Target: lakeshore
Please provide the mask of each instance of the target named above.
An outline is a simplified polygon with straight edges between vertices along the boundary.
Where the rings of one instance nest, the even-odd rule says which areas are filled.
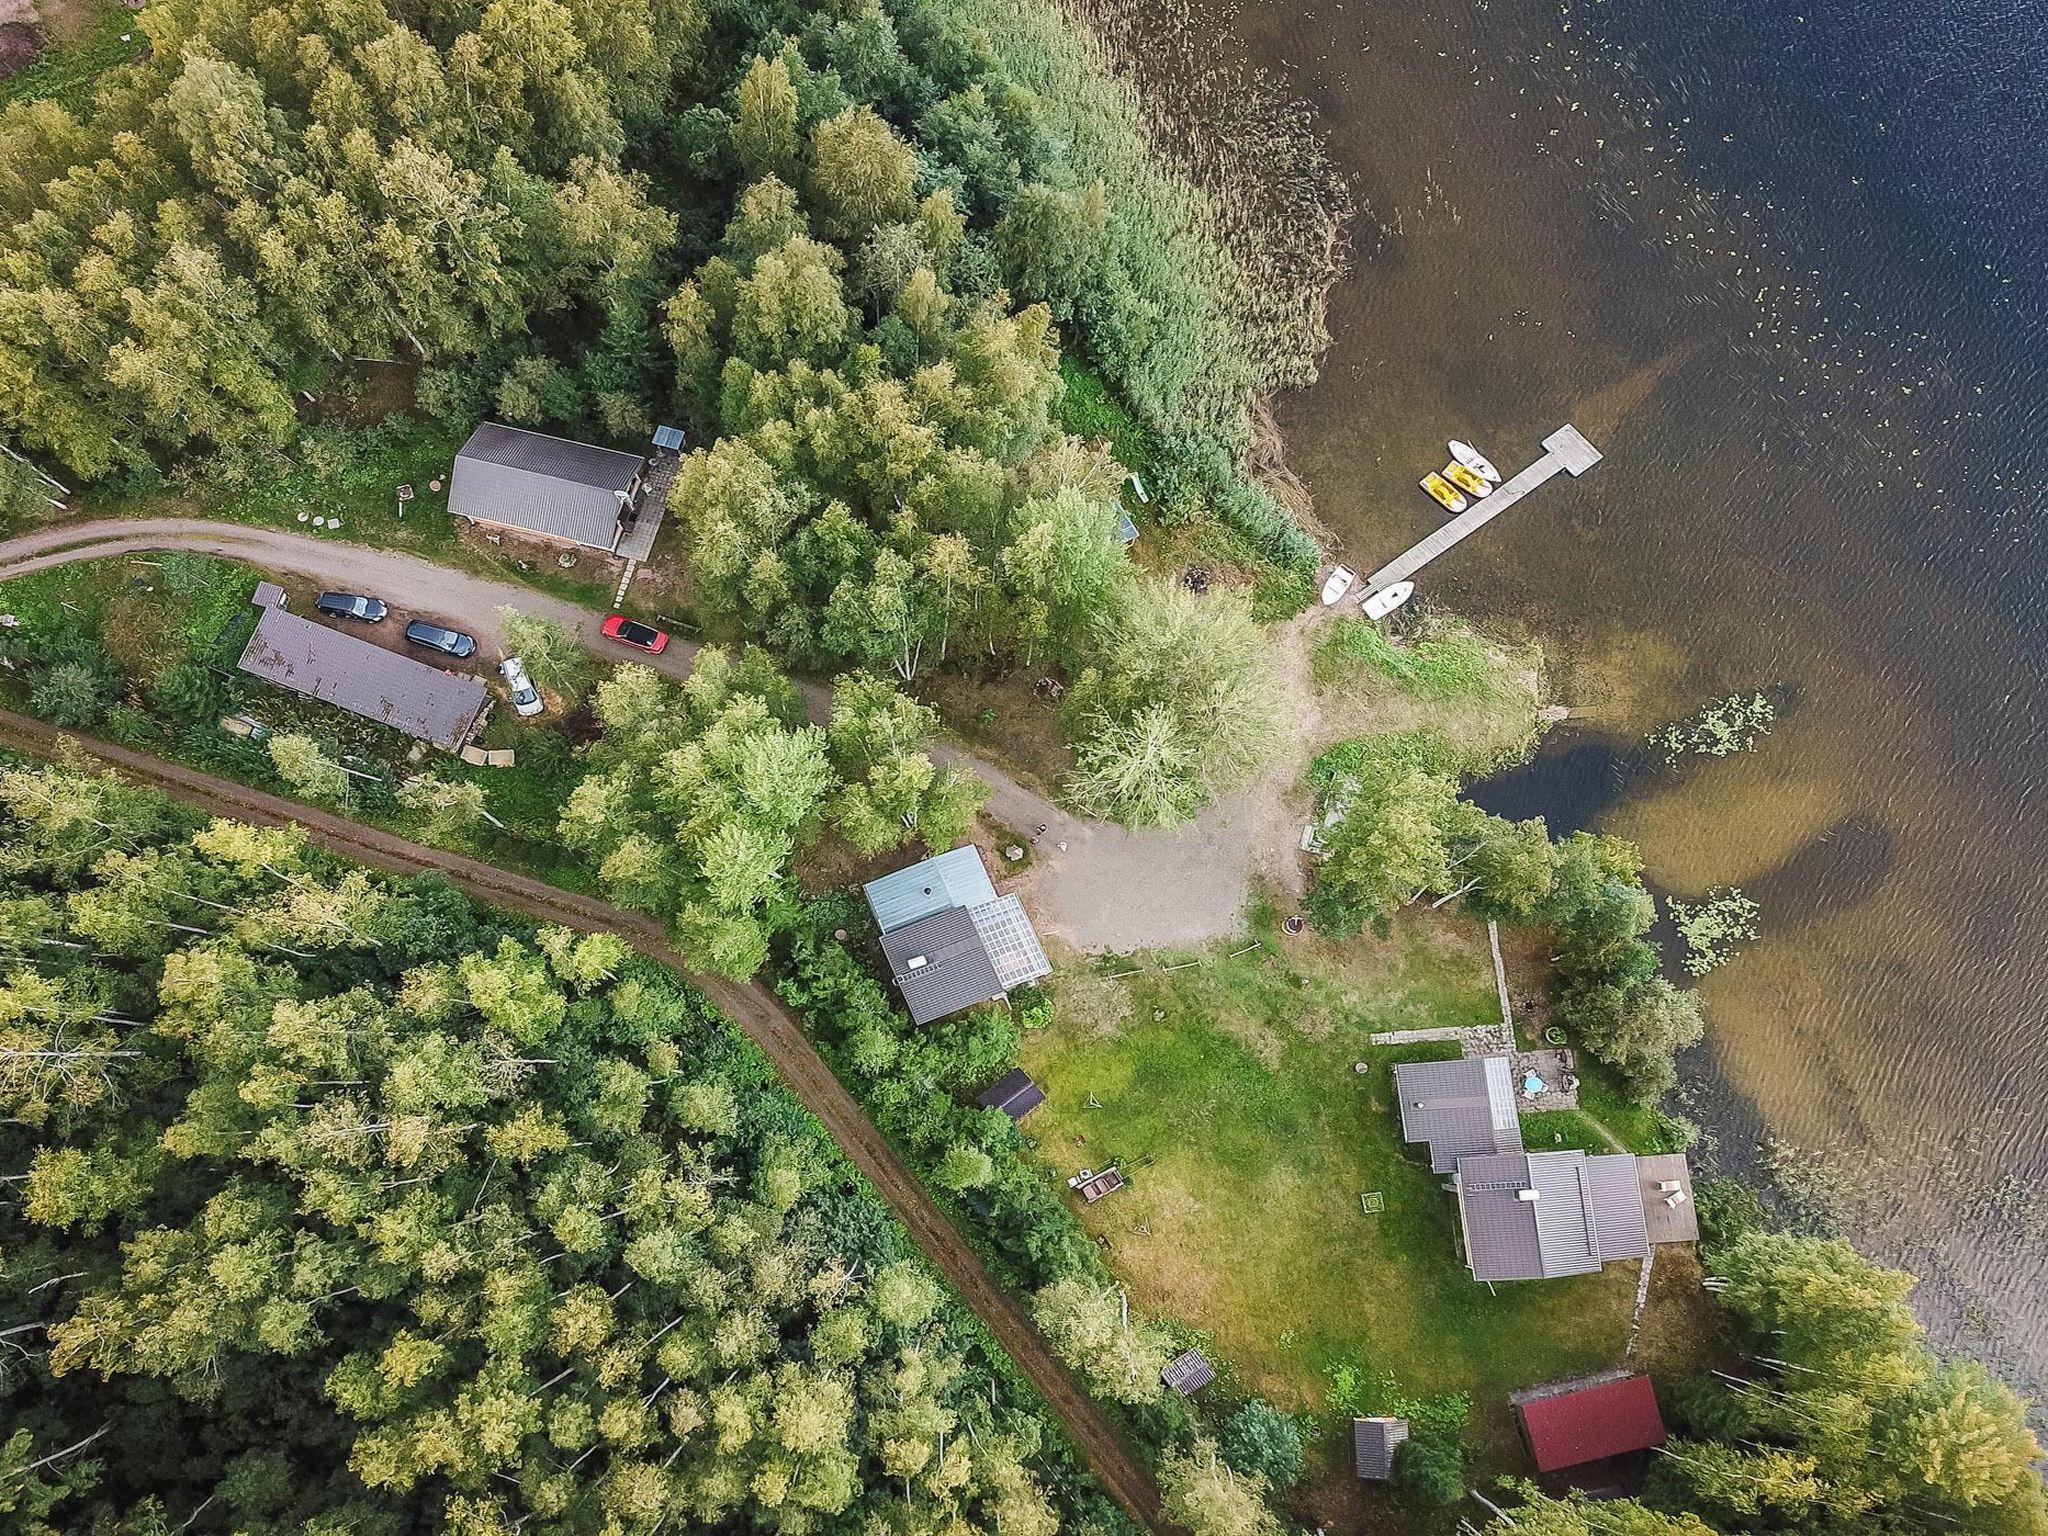
[[[1690,1059],[1688,1096],[1732,1164],[1758,1167],[1769,1135],[1870,1178],[1837,1182],[1844,1219],[1874,1250],[1927,1276],[1915,1304],[1948,1343],[1985,1353],[2016,1380],[2038,1383],[2048,1349],[2037,1204],[2009,1192],[2048,1168],[2048,1128],[2011,1105],[2038,1102],[2044,1074],[2037,1029],[1996,1022],[2037,1017],[2043,968],[2016,939],[2040,909],[2026,873],[2045,833],[2028,789],[2041,706],[2029,611],[2013,599],[2039,582],[2016,538],[2021,508],[1972,369],[2005,365],[2002,346],[1971,362],[1951,341],[1882,314],[1885,293],[1841,296],[1847,274],[1805,250],[1768,195],[1716,196],[1696,173],[1708,148],[1736,155],[1689,120],[1703,104],[1661,98],[1643,72],[1600,47],[1592,16],[1511,5],[1316,13],[1269,5],[1230,13],[1244,61],[1312,101],[1359,203],[1353,268],[1329,296],[1330,350],[1319,382],[1278,402],[1289,455],[1347,564],[1368,569],[1435,523],[1412,481],[1447,433],[1488,446],[1533,440],[1559,420],[1576,420],[1611,460],[1587,480],[1560,484],[1433,568],[1421,594],[1507,632],[1540,635],[1555,659],[1553,691],[1575,714],[1554,750],[1609,760],[1710,696],[1765,686],[1788,699],[1779,727],[1759,751],[1615,793],[1568,771],[1550,781],[1567,799],[1524,805],[1570,826],[1574,796],[1599,827],[1640,843],[1659,887],[1683,895],[1739,884],[1764,902],[1762,938],[1704,983],[1710,1043]],[[1904,572],[1926,588],[1927,603],[1899,601]]]

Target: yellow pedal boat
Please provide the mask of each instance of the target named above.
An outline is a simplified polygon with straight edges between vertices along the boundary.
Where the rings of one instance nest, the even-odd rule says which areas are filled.
[[[1440,472],[1443,477],[1464,492],[1475,498],[1483,498],[1492,492],[1493,486],[1483,477],[1461,463],[1453,462],[1446,465]]]
[[[1419,483],[1422,489],[1447,511],[1454,514],[1464,511],[1468,503],[1464,496],[1441,474],[1433,472],[1422,478]]]

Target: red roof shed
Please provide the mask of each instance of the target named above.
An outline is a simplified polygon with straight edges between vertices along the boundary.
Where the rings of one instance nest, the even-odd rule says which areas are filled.
[[[1578,1389],[1524,1400],[1516,1406],[1523,1437],[1539,1471],[1548,1472],[1663,1444],[1667,1436],[1649,1378],[1631,1375]]]

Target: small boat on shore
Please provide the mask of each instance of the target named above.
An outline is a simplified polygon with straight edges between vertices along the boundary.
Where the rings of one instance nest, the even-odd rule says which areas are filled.
[[[1447,480],[1440,473],[1432,472],[1419,481],[1420,487],[1447,511],[1455,514],[1464,511],[1468,503],[1464,496]]]
[[[1461,464],[1453,462],[1446,465],[1440,473],[1455,486],[1474,498],[1483,498],[1491,494],[1493,487],[1484,477]]]
[[[1413,581],[1401,581],[1368,593],[1361,602],[1367,616],[1375,620],[1384,619],[1404,605],[1414,592]]]
[[[1356,573],[1347,566],[1340,564],[1334,567],[1323,585],[1321,596],[1324,605],[1334,605],[1345,595],[1356,579]]]
[[[1449,440],[1447,446],[1452,457],[1461,465],[1491,483],[1499,484],[1503,477],[1490,461],[1470,445],[1458,440]]]

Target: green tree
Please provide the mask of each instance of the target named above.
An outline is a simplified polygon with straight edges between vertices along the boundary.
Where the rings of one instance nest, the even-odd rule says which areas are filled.
[[[1621,1071],[1633,1096],[1645,1103],[1654,1103],[1676,1083],[1675,1052],[1697,1043],[1704,1035],[1704,1020],[1697,994],[1675,988],[1661,976],[1619,985],[1599,980],[1569,985],[1559,997],[1560,1013],[1592,1052]]]
[[[487,794],[482,784],[472,780],[450,780],[426,773],[407,780],[398,787],[396,798],[401,806],[421,817],[426,835],[433,841],[460,840],[472,834],[479,822],[486,822],[502,830],[505,824],[487,810]]]
[[[1395,1448],[1392,1466],[1393,1481],[1424,1503],[1438,1505],[1454,1504],[1466,1496],[1465,1464],[1462,1448],[1455,1438],[1436,1436],[1404,1441]]]
[[[343,803],[349,796],[349,776],[314,738],[303,733],[276,733],[266,740],[266,749],[278,777],[290,788],[310,799],[330,803]]]
[[[987,787],[968,769],[936,766],[927,747],[938,723],[936,712],[908,697],[885,679],[865,674],[846,674],[835,684],[829,734],[833,763],[844,784],[832,804],[832,817],[844,836],[858,851],[871,856],[918,837],[934,853],[952,847],[971,830],[976,815],[989,796]]]
[[[1280,1536],[1281,1525],[1265,1502],[1266,1485],[1263,1478],[1238,1474],[1219,1456],[1213,1442],[1199,1442],[1191,1448],[1171,1451],[1161,1463],[1160,1476],[1163,1506],[1168,1517],[1197,1536]]]
[[[108,668],[83,660],[61,660],[35,670],[29,692],[29,707],[38,715],[59,726],[90,727],[102,721],[118,696],[118,680]]]
[[[503,606],[497,611],[502,639],[507,654],[520,656],[534,684],[568,705],[580,704],[587,691],[594,661],[570,630],[558,621]]]
[[[827,231],[852,243],[864,238],[875,226],[905,218],[915,206],[916,155],[873,110],[858,106],[818,124],[811,130],[809,188]]]
[[[1278,734],[1278,704],[1265,642],[1242,599],[1225,593],[1199,598],[1174,582],[1150,580],[1128,584],[1100,620],[1088,643],[1093,662],[1069,695],[1069,714],[1077,725],[1077,768],[1069,793],[1084,811],[1140,824],[1163,825],[1225,787],[1240,785],[1263,765]]]
[[[1174,1352],[1171,1341],[1156,1325],[1129,1320],[1127,1304],[1119,1294],[1083,1278],[1059,1279],[1035,1293],[1032,1317],[1055,1351],[1084,1376],[1095,1390],[1116,1401],[1139,1405],[1159,1401],[1164,1391],[1161,1373]]]

